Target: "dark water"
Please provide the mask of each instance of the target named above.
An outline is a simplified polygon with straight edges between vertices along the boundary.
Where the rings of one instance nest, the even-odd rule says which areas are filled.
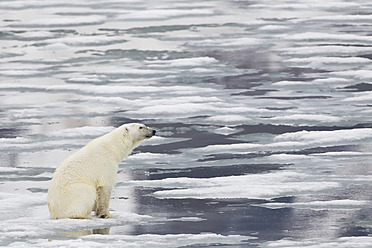
[[[371,101],[372,5],[363,1],[213,1],[93,1],[80,0],[68,3],[57,1],[0,1],[0,226],[2,246],[69,247],[99,246],[122,247],[320,247],[369,247],[371,242],[372,121]],[[156,129],[158,136],[145,142],[120,164],[117,184],[111,200],[111,211],[117,218],[108,220],[49,220],[46,204],[46,194],[52,174],[62,160],[91,140],[124,123],[141,122]]]

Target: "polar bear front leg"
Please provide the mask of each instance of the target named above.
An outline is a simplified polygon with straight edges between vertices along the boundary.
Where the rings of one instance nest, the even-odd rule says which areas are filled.
[[[110,218],[114,217],[109,213],[109,205],[112,188],[113,187],[105,186],[101,186],[97,188],[97,196],[95,213],[97,217],[102,218]]]

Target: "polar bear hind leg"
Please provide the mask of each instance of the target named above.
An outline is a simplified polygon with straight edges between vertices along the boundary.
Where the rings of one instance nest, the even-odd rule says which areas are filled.
[[[91,213],[94,209],[96,204],[96,192],[95,188],[87,184],[79,183],[70,185],[68,190],[63,193],[63,195],[59,195],[59,199],[56,201],[64,201],[62,202],[58,202],[50,203],[49,207],[52,219],[70,218],[75,219],[91,219]]]

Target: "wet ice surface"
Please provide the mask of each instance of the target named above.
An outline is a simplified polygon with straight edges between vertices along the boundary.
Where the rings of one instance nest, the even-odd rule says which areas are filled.
[[[372,5],[363,1],[208,1],[76,1],[20,1],[1,1],[0,64],[0,150],[0,226],[2,246],[67,247],[96,247],[106,245],[113,247],[198,247],[202,246],[243,247],[368,247],[372,243],[371,198],[372,82],[371,64],[372,52]],[[111,211],[117,218],[106,220],[49,220],[46,199],[48,185],[54,170],[63,159],[92,139],[123,123],[140,121],[158,130],[159,135],[147,141],[120,165],[117,184],[111,200]]]

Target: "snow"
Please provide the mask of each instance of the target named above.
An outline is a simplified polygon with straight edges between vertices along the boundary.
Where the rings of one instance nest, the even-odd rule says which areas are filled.
[[[283,37],[281,34],[279,37],[295,41],[308,41],[317,42],[321,41],[325,43],[333,42],[334,44],[336,40],[340,44],[347,42],[353,44],[357,43],[360,44],[370,44],[372,40],[372,38],[370,37],[363,36],[352,34],[334,34],[330,33],[312,32],[307,32],[303,33],[300,33],[289,36]]]
[[[289,141],[304,142],[314,144],[318,144],[337,143],[337,144],[354,142],[356,141],[370,139],[372,136],[372,129],[367,128],[365,129],[339,130],[331,131],[305,131],[290,133],[283,134],[275,137],[274,141]]]
[[[320,210],[329,209],[354,209],[359,206],[362,207],[371,203],[368,201],[363,201],[351,200],[347,199],[345,200],[341,200],[319,201],[306,202],[284,203],[269,203],[263,204],[263,206],[277,209],[278,208],[284,208],[288,207],[301,208],[313,209],[315,208]]]
[[[198,15],[203,15],[203,16],[215,14],[213,9],[192,9],[194,8],[188,9],[163,9],[157,8],[159,9],[145,10],[141,11],[137,11],[120,16],[119,19],[128,20],[149,20],[166,19],[170,19],[178,17],[188,17]]]
[[[136,186],[163,188],[175,188],[171,190],[162,190],[154,193],[155,196],[161,198],[194,198],[198,199],[209,198],[213,199],[224,198],[232,198],[268,199],[288,195],[312,192],[321,191],[338,187],[338,183],[327,181],[309,182],[307,176],[302,174],[290,172],[278,172],[268,174],[222,177],[207,179],[179,178],[173,179],[166,179],[155,181],[137,181],[133,182]]]
[[[204,66],[219,62],[216,59],[208,57],[201,57],[197,58],[188,58],[171,60],[161,61],[159,64],[159,61],[152,62],[148,61],[150,69],[151,68],[168,67],[179,67],[198,66]]]
[[[329,247],[346,248],[350,247],[361,248],[365,248],[369,246],[370,246],[372,239],[371,237],[343,237],[332,240],[310,239],[308,240],[300,241],[282,240],[274,242],[270,242],[265,246],[268,247],[295,247],[324,248]]]
[[[18,23],[13,26],[17,26],[28,27],[28,26],[33,27],[38,26],[36,27],[45,26],[57,27],[60,26],[67,26],[86,25],[90,25],[102,23],[105,21],[106,17],[104,16],[92,15],[94,16],[82,16],[80,17],[72,16],[68,18],[66,17],[51,18],[45,19],[40,19],[30,20],[25,23]]]
[[[353,57],[349,58],[341,57],[343,58],[337,57],[316,57],[314,56],[310,58],[294,58],[285,60],[285,62],[292,64],[297,64],[297,65],[306,67],[315,68],[321,69],[325,67],[329,68],[331,66],[340,66],[344,65],[348,68],[350,68],[354,66],[359,68],[363,63],[369,63],[370,61],[369,59],[361,58],[357,58]]]
[[[216,38],[214,39],[207,39],[200,41],[196,41],[188,42],[187,45],[195,47],[225,47],[244,46],[253,46],[258,45],[262,43],[262,40],[255,38],[234,38],[236,39],[230,38]]]
[[[279,116],[271,118],[274,120],[285,120],[296,121],[298,122],[302,120],[306,120],[324,122],[338,122],[342,120],[340,117],[337,117],[328,115],[316,114],[318,115],[304,114],[292,114],[294,115],[283,116]]]

